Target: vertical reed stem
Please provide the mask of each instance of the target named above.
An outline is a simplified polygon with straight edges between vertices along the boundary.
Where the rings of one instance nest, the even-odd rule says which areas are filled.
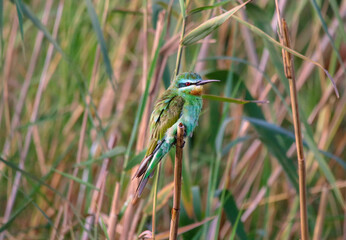
[[[176,152],[175,159],[174,180],[174,193],[173,204],[171,221],[170,230],[170,235],[169,239],[172,240],[176,240],[177,236],[179,221],[180,202],[181,196],[181,187],[182,165],[182,158],[183,148],[184,124],[180,123],[177,130],[177,135]]]
[[[296,142],[297,153],[298,161],[299,189],[300,207],[300,211],[301,239],[305,240],[309,239],[308,236],[307,210],[306,203],[306,178],[305,161],[303,149],[303,144],[302,140],[301,127],[299,115],[298,102],[296,84],[294,68],[293,59],[292,55],[288,51],[282,50],[285,74],[289,82],[291,99],[292,110],[294,126]],[[290,42],[287,25],[285,20],[279,16],[279,25],[281,34],[279,34],[281,43],[289,48],[291,47]]]
[[[176,77],[179,73],[181,62],[182,53],[183,47],[181,43],[179,43],[179,47],[177,55],[176,64],[175,73],[175,75]],[[180,41],[184,38],[186,25],[186,17],[183,17],[182,28],[181,36]]]
[[[158,181],[160,177],[161,166],[161,162],[160,161],[157,171],[156,169],[155,180],[153,193],[154,195],[153,203],[152,216],[152,239],[155,240],[156,224],[156,215],[157,197],[158,185]]]

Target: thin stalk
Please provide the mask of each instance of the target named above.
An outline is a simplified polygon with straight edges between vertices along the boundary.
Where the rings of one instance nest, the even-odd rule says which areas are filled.
[[[181,43],[180,44],[179,42],[179,46],[177,56],[175,72],[174,72],[176,77],[179,73],[179,69],[180,69],[182,53],[183,47]],[[184,37],[185,33],[186,25],[186,17],[183,17],[182,28],[181,36],[180,38],[180,43],[181,42]]]
[[[176,65],[175,69],[174,76],[177,76],[179,73],[181,63],[181,59],[182,55],[183,46],[181,43],[182,39],[184,38],[186,26],[186,12],[185,1],[180,1],[180,4],[182,16],[183,17],[182,24],[182,28],[181,35],[179,43],[178,53],[177,54]]]
[[[322,191],[320,203],[319,207],[318,214],[316,221],[314,232],[313,239],[314,240],[322,239],[323,225],[325,219],[325,215],[326,207],[328,200],[328,193],[329,191],[327,187],[325,185],[322,189]]]
[[[158,169],[155,175],[155,183],[153,192],[154,196],[153,202],[152,217],[152,239],[155,240],[156,222],[156,214],[157,198],[158,182],[160,175],[161,166],[161,162],[160,161],[158,168]]]
[[[117,210],[119,203],[119,196],[120,190],[119,192],[120,186],[118,182],[115,184],[115,188],[112,201],[111,208],[109,216],[108,233],[108,235],[110,239],[114,239],[115,237],[117,223],[118,217]]]
[[[303,149],[303,143],[302,138],[300,121],[298,107],[298,101],[296,83],[294,68],[293,58],[292,54],[287,51],[283,49],[282,51],[285,75],[289,82],[292,110],[296,143],[298,162],[299,189],[300,211],[301,239],[305,240],[309,239],[308,236],[307,210],[306,201],[306,176],[305,161]],[[288,48],[291,48],[287,25],[285,20],[280,16],[279,9],[277,9],[279,21],[279,26],[280,32],[279,34],[281,43]]]
[[[179,221],[180,203],[181,197],[181,187],[182,165],[183,146],[184,124],[180,123],[177,129],[177,135],[176,152],[175,159],[174,180],[174,191],[173,204],[171,221],[170,228],[170,235],[169,239],[172,240],[176,240],[177,238],[178,229]]]

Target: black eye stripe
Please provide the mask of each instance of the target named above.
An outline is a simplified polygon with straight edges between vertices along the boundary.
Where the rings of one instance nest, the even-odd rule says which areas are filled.
[[[178,88],[187,87],[187,86],[196,85],[196,83],[190,82],[186,82],[184,83],[180,83],[178,84]]]

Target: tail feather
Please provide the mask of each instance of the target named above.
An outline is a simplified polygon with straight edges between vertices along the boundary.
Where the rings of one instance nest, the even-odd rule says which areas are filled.
[[[141,197],[143,191],[149,179],[148,177],[143,176],[136,190],[135,197],[135,198],[139,197],[137,198]]]
[[[153,152],[147,156],[143,159],[135,174],[132,178],[132,180],[136,177],[138,178],[142,176],[146,171],[149,165],[150,161],[153,157],[154,155],[162,144],[163,141],[158,141],[158,143]]]
[[[162,152],[162,149],[160,149],[161,145],[166,141],[159,141],[153,152],[149,155],[143,159],[140,165],[132,179],[141,177],[141,179],[136,190],[135,194],[135,198],[139,198],[141,195],[146,185],[150,178],[152,178],[155,172],[156,166],[166,154],[169,149],[167,151],[167,149]]]
[[[135,196],[139,197],[137,198],[141,197],[143,191],[146,185],[150,178],[152,178],[155,172],[155,170],[149,175],[149,177],[142,176],[144,177],[142,177],[138,186],[136,190]]]
[[[148,167],[149,163],[149,162],[153,156],[153,154],[150,154],[150,155],[143,159],[141,163],[136,172],[132,178],[132,180],[136,177],[138,178],[142,176],[144,174]]]

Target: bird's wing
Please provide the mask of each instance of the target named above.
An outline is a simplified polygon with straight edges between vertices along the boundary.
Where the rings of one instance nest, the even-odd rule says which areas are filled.
[[[134,177],[138,178],[143,175],[146,170],[151,159],[160,145],[161,140],[163,139],[167,130],[175,124],[178,120],[180,118],[184,103],[184,99],[172,90],[167,90],[160,98],[156,103],[150,119],[151,132],[150,139],[147,152],[145,157],[142,161]]]

